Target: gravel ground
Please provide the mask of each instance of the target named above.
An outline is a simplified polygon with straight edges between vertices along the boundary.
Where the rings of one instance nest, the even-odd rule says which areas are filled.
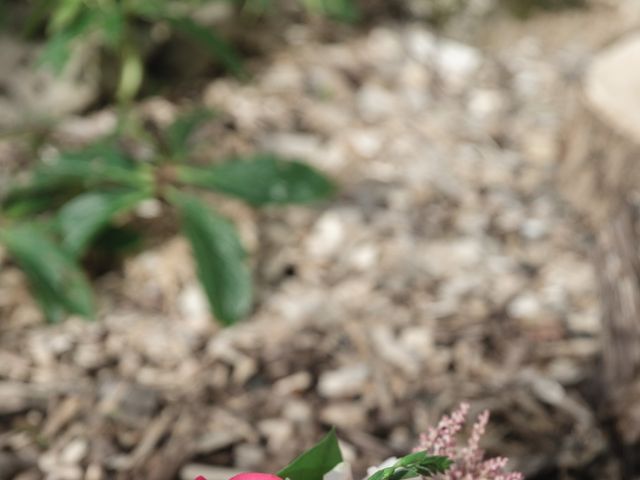
[[[0,478],[38,479],[187,478],[194,472],[215,474],[213,467],[274,470],[315,441],[329,425],[337,425],[347,455],[359,471],[391,455],[408,451],[426,426],[462,401],[470,401],[473,413],[489,407],[494,415],[484,447],[512,458],[512,465],[534,478],[616,478],[616,461],[592,405],[599,350],[598,304],[589,256],[590,240],[554,191],[554,169],[558,162],[567,81],[588,56],[590,47],[577,40],[550,51],[541,35],[522,35],[500,48],[484,50],[434,35],[426,26],[418,24],[380,26],[336,44],[319,43],[302,27],[286,32],[291,46],[263,62],[254,83],[216,80],[205,91],[201,102],[221,114],[202,134],[216,135],[215,155],[265,150],[305,159],[334,176],[341,186],[339,195],[326,205],[255,211],[229,202],[219,206],[237,222],[253,260],[259,297],[250,320],[222,331],[211,321],[184,241],[175,237],[126,261],[122,268],[97,280],[101,306],[100,320],[92,324],[73,319],[59,326],[44,326],[17,270],[5,263],[0,282]],[[159,122],[173,114],[176,106],[153,98],[140,107]],[[82,127],[70,120],[58,128],[58,136],[81,136]],[[109,125],[109,111],[88,118],[101,128]]]

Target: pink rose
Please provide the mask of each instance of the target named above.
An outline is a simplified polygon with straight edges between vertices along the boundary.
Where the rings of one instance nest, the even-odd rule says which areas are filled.
[[[251,472],[246,473],[242,473],[237,475],[228,480],[283,480],[279,477],[271,474]],[[198,476],[195,480],[206,480],[206,478],[202,476]]]

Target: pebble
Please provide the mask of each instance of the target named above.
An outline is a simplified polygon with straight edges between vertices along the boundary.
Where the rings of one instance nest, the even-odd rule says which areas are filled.
[[[367,364],[363,363],[345,366],[335,370],[330,370],[323,372],[318,381],[318,391],[320,395],[329,398],[343,398],[361,394],[365,384],[369,378],[370,370]]]
[[[260,467],[264,463],[265,457],[265,451],[262,446],[251,444],[240,444],[234,448],[233,453],[235,465],[242,469],[255,469]]]
[[[336,403],[332,403],[324,407],[320,412],[320,419],[327,424],[341,428],[356,429],[362,429],[366,424],[366,411],[359,402],[340,402]]]
[[[543,308],[539,298],[531,293],[524,293],[519,295],[510,302],[507,308],[507,311],[510,316],[517,319],[534,320],[540,317],[543,311]]]
[[[81,438],[76,438],[67,444],[61,453],[60,458],[61,462],[67,464],[75,465],[76,464],[80,464],[86,456],[88,452],[89,447],[88,443],[85,439]]]
[[[307,241],[307,250],[310,256],[319,259],[325,259],[337,252],[344,240],[346,232],[346,227],[340,214],[332,211],[328,211],[316,223]]]
[[[277,452],[281,450],[286,446],[290,446],[290,442],[293,435],[293,425],[287,420],[279,418],[270,418],[260,421],[257,425],[258,431],[266,437],[268,449],[272,452]]]

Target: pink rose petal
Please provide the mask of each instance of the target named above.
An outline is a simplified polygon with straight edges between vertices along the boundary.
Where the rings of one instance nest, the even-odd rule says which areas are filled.
[[[283,480],[279,477],[271,474],[250,472],[246,473],[242,473],[235,476],[229,480]]]

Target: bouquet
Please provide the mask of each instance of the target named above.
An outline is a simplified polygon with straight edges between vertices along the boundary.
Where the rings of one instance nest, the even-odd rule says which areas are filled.
[[[462,446],[458,445],[457,438],[467,419],[470,405],[464,403],[449,416],[443,416],[435,427],[431,427],[421,437],[420,442],[413,452],[400,458],[390,458],[377,467],[370,467],[364,480],[403,480],[432,478],[438,480],[523,480],[524,476],[519,472],[507,472],[506,467],[508,459],[504,457],[485,459],[485,454],[478,444],[485,431],[489,418],[489,412],[485,411],[479,415],[474,424],[468,442]],[[234,476],[229,480],[352,480],[351,467],[343,460],[335,430],[332,429],[320,442],[275,474],[248,472]],[[207,480],[201,476],[194,480]]]

